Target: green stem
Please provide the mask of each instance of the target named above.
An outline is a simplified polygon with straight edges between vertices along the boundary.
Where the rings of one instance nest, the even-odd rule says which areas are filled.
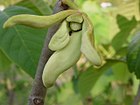
[[[140,81],[139,84],[137,95],[136,95],[134,100],[133,105],[139,105],[140,101]]]

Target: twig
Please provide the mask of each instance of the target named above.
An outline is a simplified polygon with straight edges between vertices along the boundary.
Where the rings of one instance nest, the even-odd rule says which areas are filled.
[[[14,105],[15,94],[13,88],[11,88],[12,86],[11,87],[12,84],[10,80],[9,79],[9,83],[7,83],[7,87],[8,99],[8,105]]]
[[[139,105],[140,101],[140,83],[139,85],[137,95],[136,95],[134,100],[133,105]]]
[[[42,51],[39,62],[36,73],[32,88],[31,93],[29,97],[28,105],[44,105],[44,102],[47,89],[44,86],[42,82],[42,75],[44,67],[46,63],[50,57],[53,53],[48,47],[49,42],[54,33],[56,32],[59,27],[59,24],[61,23],[57,24],[49,28],[48,31],[45,41],[44,46],[42,50]],[[58,0],[56,6],[55,4],[54,13],[60,12],[60,11],[68,9],[68,6],[64,5],[61,0]]]

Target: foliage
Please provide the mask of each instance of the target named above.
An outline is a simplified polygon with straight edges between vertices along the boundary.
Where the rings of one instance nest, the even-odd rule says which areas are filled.
[[[7,19],[9,17],[13,15],[22,14],[35,14],[35,12],[27,8],[23,7],[19,7],[15,6],[7,8],[4,11],[0,12],[0,17],[3,17],[1,18],[0,19],[0,28],[1,26],[0,35],[1,39],[0,40],[0,47],[3,51],[8,53],[9,58],[13,61],[23,69],[28,72],[29,75],[34,76],[36,67],[39,59],[41,49],[43,44],[43,40],[47,31],[48,30],[39,30],[28,27],[22,26],[16,26],[12,28],[8,29],[3,29],[3,24]]]
[[[82,56],[78,63],[72,67],[72,69],[66,72],[56,80],[56,85],[48,90],[48,92],[46,104],[54,105],[58,104],[65,105],[105,105],[132,105],[133,100],[136,93],[139,82],[139,80],[135,77],[140,78],[140,65],[140,26],[139,22],[140,20],[139,7],[140,9],[139,0],[130,0],[126,1],[122,0],[108,0],[108,2],[104,2],[103,0],[75,0],[80,9],[88,14],[91,20],[94,25],[94,29],[96,45],[104,59],[104,63],[101,68],[94,67]],[[31,77],[34,77],[42,47],[46,36],[47,30],[43,29],[35,29],[21,25],[17,25],[11,28],[7,29],[2,28],[4,22],[10,17],[14,15],[21,14],[47,15],[52,13],[52,9],[56,0],[27,0],[29,1],[23,0],[19,1],[17,0],[11,3],[10,0],[4,0],[0,2],[0,3],[6,7],[3,11],[0,11],[0,104],[7,105],[8,101],[4,102],[3,100],[8,100],[10,97],[10,92],[14,93],[13,105],[25,105],[28,97],[28,91],[30,90],[32,81]],[[109,7],[103,6],[103,3],[110,3]],[[9,86],[11,87],[9,92]]]
[[[140,35],[138,31],[137,33],[132,40],[128,47],[127,61],[130,72],[134,72],[138,79],[139,78],[140,78],[139,68],[140,68],[139,62],[140,60],[140,52],[139,54],[140,50]]]

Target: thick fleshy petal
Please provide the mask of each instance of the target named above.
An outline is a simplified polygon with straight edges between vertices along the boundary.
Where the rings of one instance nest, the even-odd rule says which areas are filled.
[[[95,48],[92,44],[93,42],[92,43],[93,38],[92,40],[93,33],[93,29],[92,25],[88,19],[88,17],[84,15],[84,21],[82,29],[82,39],[81,48],[81,52],[85,55],[87,59],[95,65],[98,66],[102,64],[102,62],[101,58],[99,54]]]
[[[47,28],[52,25],[57,23],[58,22],[62,21],[63,20],[70,15],[75,13],[78,11],[76,10],[64,10],[66,11],[62,11],[58,13],[52,15],[46,16],[31,15],[27,14],[18,15],[10,17],[6,22],[5,22],[3,27],[6,28],[14,26],[14,25],[19,24],[28,26],[36,28]]]
[[[73,14],[67,17],[66,20],[69,22],[82,23],[83,21],[82,13],[78,12],[78,13]]]
[[[45,66],[42,77],[43,83],[47,88],[51,87],[54,83],[60,74],[67,70],[68,69],[75,64],[77,64],[75,63],[79,60],[81,53],[80,49],[81,47],[81,37],[82,32],[80,31],[78,32],[73,32],[71,36],[70,37],[70,41],[66,47],[62,49],[55,52],[54,53],[50,58]]]
[[[53,51],[59,50],[63,48],[68,44],[70,39],[69,32],[68,22],[64,20],[59,28],[56,33],[55,33],[50,41],[49,46],[49,48]]]

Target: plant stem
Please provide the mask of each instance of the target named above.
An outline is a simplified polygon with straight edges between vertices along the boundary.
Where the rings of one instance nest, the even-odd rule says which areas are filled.
[[[42,51],[39,62],[36,73],[32,88],[31,93],[29,97],[28,105],[44,105],[44,102],[47,89],[44,86],[42,80],[42,75],[44,67],[50,57],[53,53],[48,47],[48,45],[50,41],[50,40],[53,35],[57,30],[59,28],[59,24],[61,23],[57,24],[49,28],[48,31],[45,41],[44,46],[42,50]],[[54,13],[60,12],[60,11],[68,9],[68,6],[63,4],[61,0],[58,0],[56,4],[54,9]]]
[[[139,84],[138,91],[136,96],[135,97],[133,104],[134,105],[139,105],[140,101],[140,82]]]

